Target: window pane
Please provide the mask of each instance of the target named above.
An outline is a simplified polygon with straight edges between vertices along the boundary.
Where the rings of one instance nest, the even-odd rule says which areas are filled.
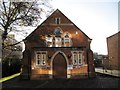
[[[40,59],[40,54],[37,54],[37,59]]]
[[[57,24],[59,24],[60,23],[60,19],[58,17],[57,19]]]
[[[81,64],[82,64],[82,53],[79,53],[79,58],[78,63]]]
[[[65,46],[68,47],[69,47],[69,42],[65,42]]]
[[[46,52],[39,52],[39,54],[37,53],[36,57],[37,55],[36,59],[37,63],[36,61],[37,65],[45,65],[46,63]]]
[[[56,38],[55,41],[56,47],[61,47],[61,42],[62,44],[61,39],[62,38]]]
[[[47,41],[49,42],[52,42],[52,37],[47,37]]]
[[[73,57],[74,61],[74,64],[77,64],[77,58],[78,60],[77,55],[78,54],[74,54],[74,59]]]
[[[45,65],[46,64],[45,60],[46,62],[46,54],[42,54],[42,65]]]
[[[81,54],[79,54],[79,58],[78,63],[81,64]]]
[[[37,60],[37,64],[39,65],[40,64],[40,60]]]
[[[45,60],[43,60],[42,65],[45,65],[46,64]]]
[[[47,46],[49,47],[52,47],[52,42],[47,42]]]
[[[75,51],[73,53],[73,64],[82,64],[83,63],[82,60],[83,58],[81,57],[83,57],[81,52]]]
[[[64,41],[65,47],[69,47],[70,45],[70,38],[65,38]]]
[[[69,34],[67,32],[65,35],[65,38],[69,38]]]
[[[65,42],[69,42],[69,38],[65,38],[64,41]]]
[[[43,58],[41,59],[45,60],[46,58],[46,54],[42,54]]]
[[[52,39],[54,38],[50,37],[47,37],[46,39],[47,45],[48,47],[52,47]]]
[[[55,24],[60,24],[61,20],[60,22],[60,18],[55,18]]]

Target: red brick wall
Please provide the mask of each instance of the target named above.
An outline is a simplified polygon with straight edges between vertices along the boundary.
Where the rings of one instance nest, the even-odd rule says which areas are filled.
[[[26,47],[36,47],[34,46],[38,47],[37,46],[41,47],[45,47],[45,43],[43,39],[42,41],[40,36],[42,35],[46,35],[51,34],[51,35],[55,33],[54,32],[55,28],[60,27],[62,30],[64,35],[65,32],[69,32],[71,34],[73,43],[73,46],[87,46],[85,47],[90,48],[89,45],[90,47],[89,43],[90,44],[88,41],[89,38],[81,31],[80,30],[80,29],[67,18],[62,14],[58,12],[57,13],[53,13],[43,24],[40,25],[42,26],[40,26],[29,36],[27,40]],[[61,24],[58,25],[53,22],[55,22],[55,18],[57,17],[60,17],[61,19]],[[78,32],[78,34],[75,33]]]
[[[90,50],[88,50],[88,57],[87,55],[88,59],[88,66],[89,64],[88,68],[89,76],[90,76],[94,77],[95,75],[94,71],[95,73],[94,65],[93,56],[93,52]]]
[[[87,66],[82,66],[79,68],[75,68],[70,70],[72,75],[77,74],[84,74],[88,73],[87,67],[88,68]]]
[[[120,38],[119,40],[120,36],[120,32],[118,33],[113,35],[107,38],[107,41],[108,53],[109,65],[111,69],[120,69],[119,67],[120,65],[120,61],[119,63],[120,57],[119,53],[120,51]]]
[[[87,41],[91,39],[86,35],[74,24],[67,18],[63,14],[58,11],[57,11],[54,13],[43,23],[34,31],[26,38],[25,45],[25,49],[26,49],[24,53],[23,66],[23,74],[27,74],[26,73],[31,75],[31,79],[35,78],[39,78],[42,77],[42,78],[44,77],[40,75],[44,73],[46,78],[48,76],[45,74],[49,74],[51,65],[51,58],[48,58],[47,62],[49,66],[42,69],[37,69],[31,70],[33,65],[35,64],[35,51],[46,51],[48,52],[48,56],[51,57],[53,56],[55,52],[60,51],[61,51],[67,56],[68,60],[68,64],[72,65],[72,60],[71,56],[69,59],[68,55],[72,56],[71,51],[77,50],[81,50],[85,52],[83,53],[84,57],[84,64],[88,64],[88,60],[90,65],[87,66],[89,66],[89,71],[87,67],[74,68],[74,69],[70,72],[75,73],[78,71],[81,73],[88,73],[88,71],[93,73],[94,71],[93,60],[93,55],[90,51],[89,53],[88,50],[90,50],[90,43],[91,42]],[[65,31],[66,32],[70,33],[72,37],[71,38],[73,43],[72,47],[82,47],[80,48],[73,48],[75,49],[69,48],[45,48],[46,46],[46,44],[43,38],[41,38],[45,35],[53,35],[54,33],[55,28],[56,28],[59,27],[62,29],[64,35]],[[57,25],[53,22],[56,22],[54,21],[56,17],[60,17],[61,19],[61,24]],[[31,55],[31,58],[29,58],[30,56],[28,55]],[[78,32],[78,34],[75,33]],[[88,53],[88,57],[87,54],[87,52]],[[41,48],[42,47],[44,48]],[[85,48],[82,48],[83,47]]]

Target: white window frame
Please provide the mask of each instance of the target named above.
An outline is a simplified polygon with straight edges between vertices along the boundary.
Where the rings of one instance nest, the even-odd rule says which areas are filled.
[[[75,54],[74,53],[76,52],[73,52],[73,60],[72,58],[73,62],[73,65],[77,65],[78,56],[76,59],[77,59],[75,64]],[[76,53],[76,55],[77,55],[77,54]]]
[[[48,63],[46,62],[47,60],[47,51],[36,51],[35,54],[36,59],[35,57],[36,63],[36,65],[39,66],[44,66]],[[40,56],[40,60],[39,58],[40,63],[38,65],[38,56],[37,58],[38,53],[41,53],[39,54]],[[43,57],[44,53],[45,55],[44,60]],[[45,63],[46,64],[43,64],[43,60]]]
[[[64,44],[65,48],[66,46],[65,42],[66,44],[65,40],[68,39],[69,39],[68,42],[69,40],[69,45],[70,47],[70,38],[65,38],[64,36]]]
[[[67,47],[65,43],[66,43],[66,39],[68,39],[69,45],[70,48],[71,44],[71,40],[70,35],[67,31],[64,35],[64,42],[64,46]],[[66,34],[68,34],[68,37],[66,37],[65,38]]]
[[[60,24],[61,22],[61,18],[60,17],[56,17],[55,20],[55,24]]]
[[[78,65],[82,65],[83,63],[83,53],[81,52],[79,52],[78,57]],[[81,61],[81,62],[80,63],[80,61]]]
[[[72,51],[72,61],[73,65],[82,65],[83,63],[83,58],[84,60],[83,55],[83,51]],[[74,56],[75,54],[74,53],[78,54],[77,55],[77,62],[75,63],[74,64],[75,60]],[[78,61],[81,60],[81,63]]]
[[[55,47],[61,47],[62,45],[62,38],[58,37],[55,37],[55,43]],[[56,41],[58,39],[60,39],[60,46],[57,46],[57,42]]]
[[[48,42],[51,42],[51,46],[48,47],[50,47],[54,46],[53,45],[53,37],[46,37],[46,41],[47,45],[48,46]],[[48,38],[51,38],[51,41],[48,40]]]

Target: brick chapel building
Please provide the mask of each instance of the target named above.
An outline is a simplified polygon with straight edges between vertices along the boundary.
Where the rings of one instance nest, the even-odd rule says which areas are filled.
[[[23,64],[21,76],[24,79],[44,79],[63,78],[86,78],[95,76],[95,73],[93,59],[93,53],[91,49],[90,48],[91,39],[82,31],[71,21],[59,10],[58,9],[52,13],[44,22],[40,25],[24,40],[25,46],[25,50],[23,54]]]

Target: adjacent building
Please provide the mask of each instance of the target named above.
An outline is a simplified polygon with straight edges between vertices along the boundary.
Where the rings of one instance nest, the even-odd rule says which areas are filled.
[[[15,34],[8,34],[6,40],[5,39],[4,44],[5,48],[4,49],[2,48],[3,49],[2,56],[3,61],[4,60],[8,58],[12,58],[10,59],[14,58],[21,59],[23,58],[22,51],[22,47],[23,47],[22,43],[19,43],[18,42],[15,38]],[[15,46],[11,44],[16,44]],[[17,44],[16,43],[17,43],[19,44]],[[10,45],[12,46],[9,46]]]
[[[94,53],[94,61],[95,67],[103,67],[107,60],[105,59],[107,59],[107,55],[100,54],[96,53]]]
[[[44,79],[63,78],[83,78],[94,77],[95,75],[94,65],[93,58],[93,53],[90,47],[91,39],[80,29],[71,21],[59,10],[58,9],[52,13],[48,18],[31,33],[28,37],[24,39],[25,46],[25,50],[23,54],[23,63],[21,77],[23,79]]]
[[[108,62],[107,60],[109,67],[109,68],[119,70],[120,68],[120,30],[119,32],[109,37],[107,37],[107,41],[108,53]]]

